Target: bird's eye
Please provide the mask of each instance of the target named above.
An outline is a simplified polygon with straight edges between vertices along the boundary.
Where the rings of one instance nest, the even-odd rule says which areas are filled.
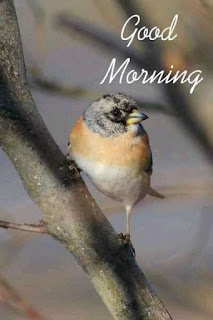
[[[118,117],[121,115],[121,111],[117,108],[116,108],[112,110],[111,113],[113,116]]]

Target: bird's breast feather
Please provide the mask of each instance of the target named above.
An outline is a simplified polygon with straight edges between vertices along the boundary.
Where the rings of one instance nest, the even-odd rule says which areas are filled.
[[[100,162],[109,166],[130,166],[135,167],[135,169],[139,171],[146,167],[149,160],[150,153],[150,149],[148,136],[146,132],[144,131],[142,136],[134,137],[131,132],[126,132],[118,136],[114,137],[104,137],[97,133],[92,132],[83,121],[82,117],[80,117],[74,126],[70,134],[71,151],[73,155],[77,154],[75,155],[82,157],[95,163]]]

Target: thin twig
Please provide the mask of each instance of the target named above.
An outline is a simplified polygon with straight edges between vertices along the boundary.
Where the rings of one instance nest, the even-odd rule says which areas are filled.
[[[1,301],[5,302],[8,306],[12,307],[16,312],[20,312],[21,311],[26,314],[29,319],[34,320],[42,320],[44,319],[35,309],[30,306],[8,282],[5,278],[4,279],[0,273],[0,301]]]
[[[61,14],[56,17],[56,25],[62,29],[68,32],[73,31],[79,34],[85,38],[94,41],[98,44],[102,46],[106,49],[125,57],[130,57],[134,64],[140,64],[143,68],[154,71],[150,57],[144,57],[144,53],[139,53],[134,49],[128,47],[121,41],[119,36],[111,33],[99,27],[91,25],[90,23],[86,23],[80,19],[67,14]]]
[[[44,77],[42,73],[37,70],[36,71],[32,69],[30,71],[29,83],[30,87],[34,89],[38,89],[38,88],[47,92],[54,93],[62,96],[75,97],[87,97],[94,98],[95,94],[93,91],[79,86],[69,86],[61,82],[59,82],[54,79],[48,79]]]
[[[209,3],[205,0],[200,0],[200,3],[206,15],[212,23],[213,19],[213,7],[211,2],[211,5],[209,1]]]
[[[41,221],[38,225],[34,224],[18,224],[10,222],[0,220],[0,228],[8,229],[12,229],[24,231],[31,232],[35,233],[48,234],[48,231],[43,221]]]

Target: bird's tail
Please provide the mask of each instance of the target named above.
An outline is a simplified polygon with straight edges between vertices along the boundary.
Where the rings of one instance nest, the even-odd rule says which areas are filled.
[[[148,194],[154,197],[161,199],[165,199],[165,197],[166,196],[162,195],[150,187],[148,191]]]

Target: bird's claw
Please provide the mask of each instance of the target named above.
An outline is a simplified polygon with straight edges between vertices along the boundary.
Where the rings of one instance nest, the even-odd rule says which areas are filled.
[[[75,174],[73,173],[78,173],[78,175],[81,171],[81,169],[79,168],[74,160],[69,160],[69,169],[71,172],[71,173]]]
[[[130,234],[126,234],[120,233],[118,234],[118,238],[122,243],[122,245],[126,248],[128,248],[133,256],[137,255],[135,254],[135,250],[132,243],[130,239]]]

